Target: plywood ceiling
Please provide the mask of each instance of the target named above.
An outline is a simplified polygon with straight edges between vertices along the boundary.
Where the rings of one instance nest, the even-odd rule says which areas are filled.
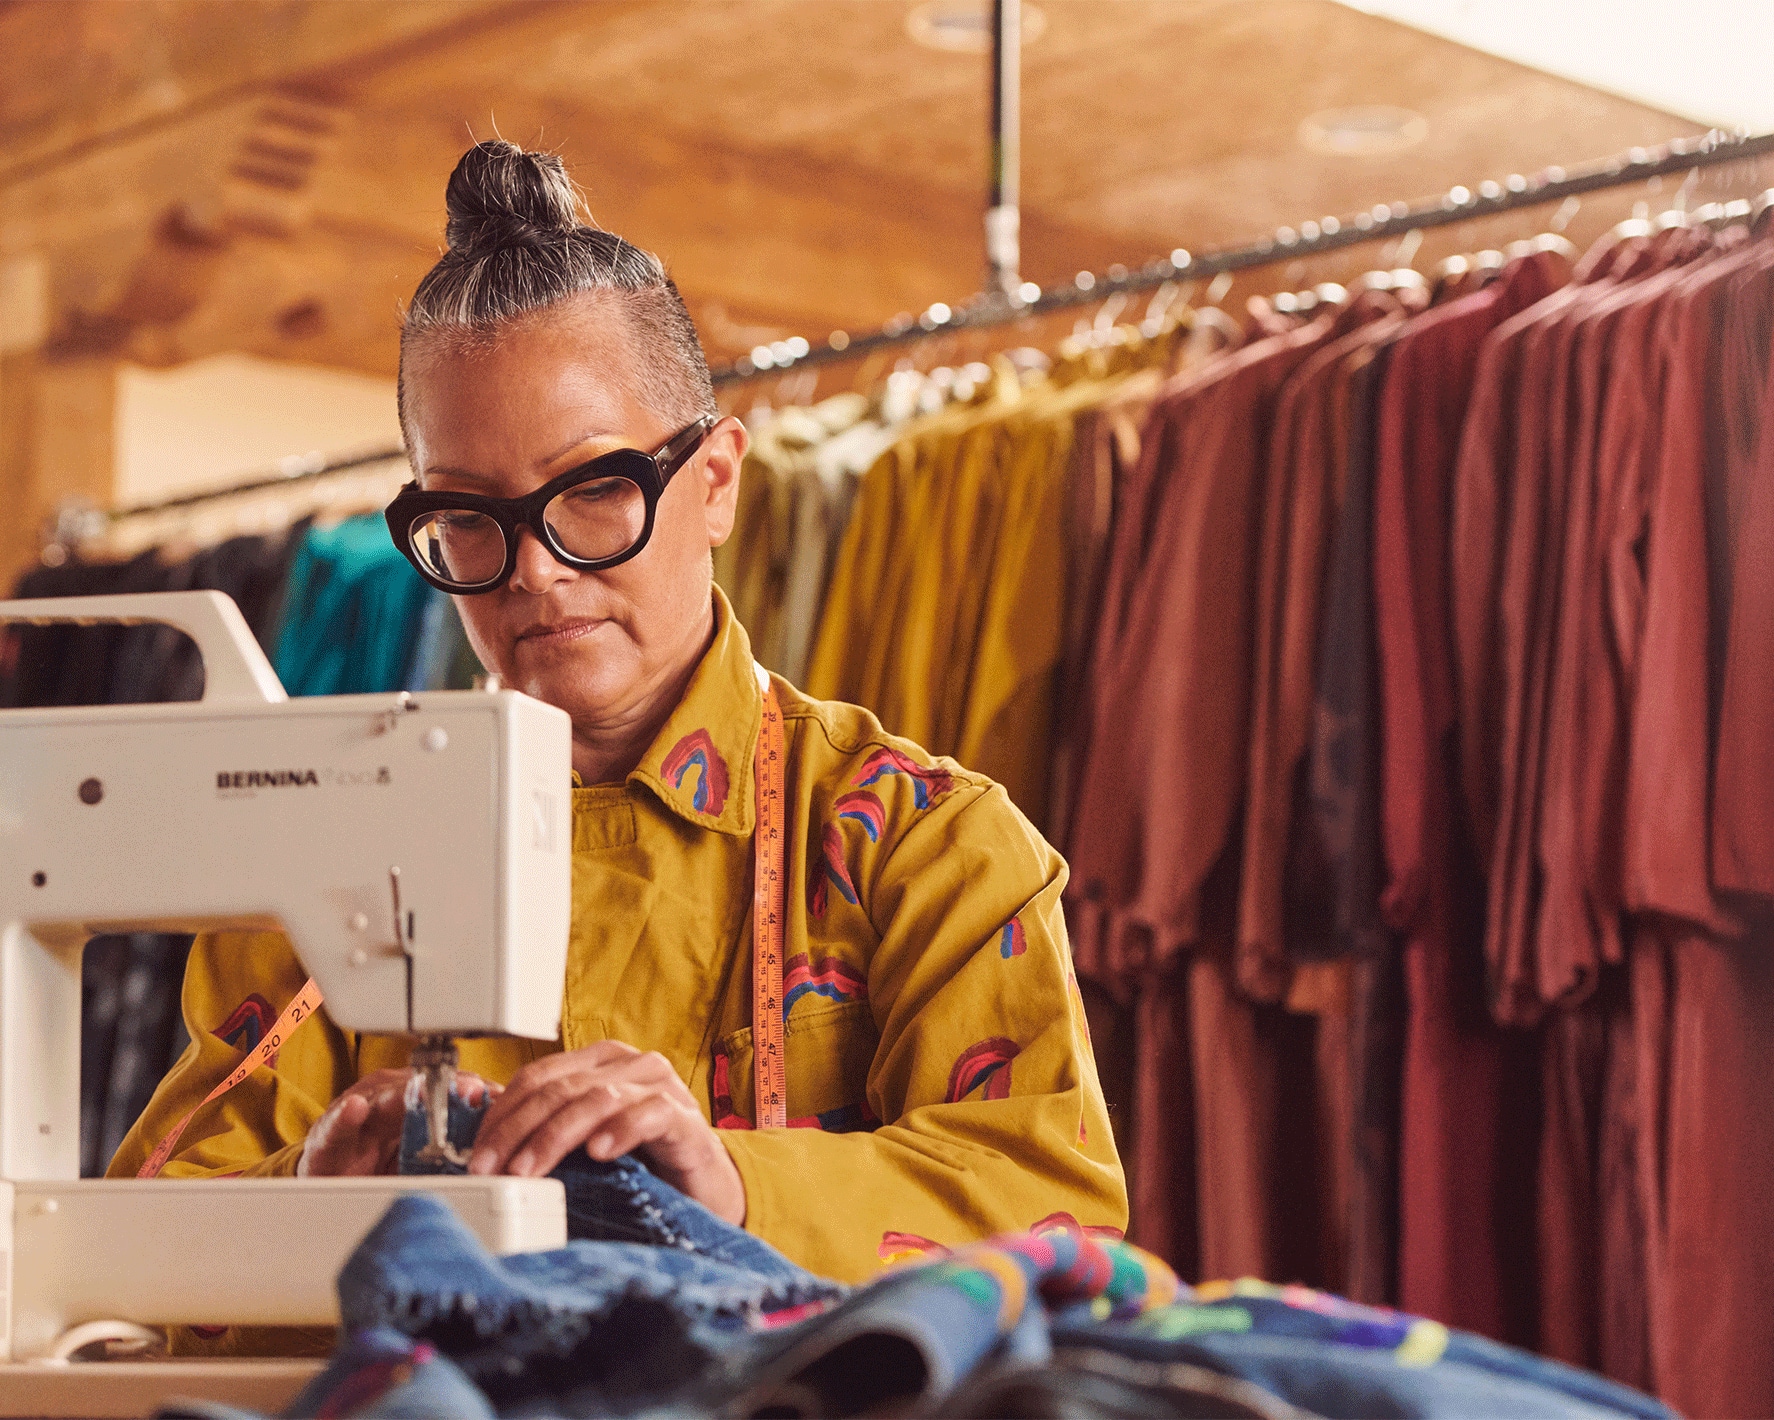
[[[38,262],[48,286],[48,354],[112,353],[158,365],[231,349],[387,374],[395,363],[397,310],[440,247],[444,178],[470,138],[494,134],[564,152],[601,222],[667,258],[717,358],[771,338],[869,325],[978,288],[986,122],[985,59],[914,44],[902,0],[134,0],[10,0],[0,13],[0,258]],[[1306,218],[1664,141],[1699,126],[1322,0],[1037,0],[1048,23],[1024,54],[1024,274],[1043,283],[1186,246],[1198,250]],[[1427,121],[1421,143],[1383,157],[1326,157],[1301,145],[1300,121],[1326,107],[1396,104]]]

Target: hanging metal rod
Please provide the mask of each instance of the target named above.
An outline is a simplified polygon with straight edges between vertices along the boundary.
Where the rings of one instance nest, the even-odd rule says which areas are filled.
[[[1193,280],[1313,256],[1422,229],[1458,223],[1646,181],[1654,177],[1758,157],[1774,151],[1774,133],[1740,137],[1714,131],[1702,137],[1629,153],[1571,170],[1553,167],[1532,178],[1514,174],[1503,180],[1455,187],[1441,197],[1413,205],[1397,201],[1341,218],[1330,216],[1280,229],[1243,246],[1196,254],[1180,248],[1139,268],[1112,267],[1105,273],[1082,272],[1071,282],[1044,290],[1028,282],[1009,295],[988,291],[954,308],[938,302],[917,316],[903,314],[877,330],[860,333],[836,331],[818,348],[803,338],[777,342],[710,372],[717,385],[850,359],[875,350],[918,342],[939,333],[999,326],[1098,300],[1111,293],[1150,290],[1174,280]]]
[[[1717,133],[1630,153],[1573,171],[1553,168],[1533,178],[1517,176],[1471,188],[1455,187],[1441,199],[1411,206],[1404,203],[1382,204],[1346,219],[1323,218],[1235,248],[1195,255],[1182,249],[1137,269],[1113,267],[1105,274],[1082,273],[1071,283],[1043,290],[1025,282],[1014,299],[981,294],[956,311],[938,303],[917,317],[903,316],[876,331],[858,334],[834,332],[824,347],[815,349],[804,339],[780,342],[710,373],[717,385],[849,359],[876,349],[914,343],[942,332],[988,328],[1103,299],[1107,294],[1155,289],[1168,281],[1197,279],[1315,255],[1416,230],[1465,221],[1679,173],[1774,153],[1774,133],[1745,137]],[[203,504],[213,500],[299,484],[358,467],[405,458],[403,449],[395,447],[334,460],[286,460],[281,468],[228,487],[87,516],[109,521]]]
[[[1020,290],[1020,135],[1021,0],[993,0],[993,17],[988,202],[984,225],[987,260],[987,291],[1010,299]]]

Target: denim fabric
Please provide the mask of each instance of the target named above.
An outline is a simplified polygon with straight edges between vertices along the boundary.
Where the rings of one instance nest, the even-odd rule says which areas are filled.
[[[556,1251],[494,1259],[439,1200],[418,1195],[396,1201],[339,1277],[342,1316],[362,1348],[390,1327],[450,1358],[501,1416],[699,1416],[1036,1413],[1076,1416],[1422,1417],[1504,1415],[1566,1420],[1667,1420],[1658,1402],[1598,1377],[1417,1318],[1308,1291],[1250,1281],[1183,1289],[1166,1265],[1131,1246],[1069,1228],[975,1244],[852,1291],[814,1277],[669,1188],[632,1158],[598,1165],[579,1152],[556,1172],[566,1186],[574,1241]],[[331,1396],[348,1396],[353,1366],[369,1373],[377,1407],[396,1402],[375,1385],[387,1362],[344,1352],[328,1373]],[[479,1124],[475,1110],[452,1112],[452,1141],[466,1148]],[[406,1156],[424,1141],[423,1121],[409,1115]],[[328,1402],[328,1414],[395,1414],[386,1408],[360,1411]]]
[[[652,1174],[641,1161],[629,1155],[611,1162],[595,1161],[577,1148],[552,1172],[565,1188],[569,1239],[580,1241],[626,1242],[687,1250],[755,1275],[803,1283],[817,1280],[764,1241],[729,1225]],[[400,1174],[463,1173],[462,1166],[443,1163],[421,1163],[416,1156],[429,1137],[423,1109],[410,1108],[404,1121],[399,1166]],[[448,1128],[450,1143],[463,1152],[472,1147],[485,1106],[470,1106],[452,1095]]]
[[[1531,1417],[1633,1417],[1637,1420],[1669,1420],[1672,1412],[1652,1398],[1588,1372],[1408,1315],[1352,1303],[1302,1288],[1282,1288],[1247,1280],[1222,1289],[1227,1295],[1175,1304],[1127,1321],[1098,1323],[1081,1318],[1056,1325],[1053,1338],[1056,1348],[1089,1347],[1140,1360],[1190,1363],[1250,1381],[1291,1402],[1326,1417],[1384,1417],[1492,1414]]]
[[[503,1408],[516,1402],[550,1399],[566,1386],[582,1399],[581,1413],[632,1411],[659,1394],[662,1377],[694,1376],[707,1368],[761,1314],[797,1308],[838,1297],[845,1289],[795,1269],[771,1250],[771,1270],[763,1273],[677,1245],[577,1240],[556,1251],[492,1258],[444,1202],[426,1195],[398,1199],[348,1262],[338,1281],[343,1324],[353,1330],[387,1326],[426,1340],[448,1355]]]

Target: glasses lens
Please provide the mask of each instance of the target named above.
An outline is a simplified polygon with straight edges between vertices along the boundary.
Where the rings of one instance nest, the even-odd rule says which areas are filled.
[[[545,523],[562,550],[574,558],[590,561],[618,556],[633,547],[641,538],[646,518],[645,498],[639,485],[625,477],[605,477],[587,481],[564,490],[549,502],[544,512]]]
[[[411,524],[410,538],[422,564],[439,579],[463,588],[480,585],[496,580],[504,566],[507,551],[503,531],[498,522],[486,514],[464,509],[447,509],[423,514]]]

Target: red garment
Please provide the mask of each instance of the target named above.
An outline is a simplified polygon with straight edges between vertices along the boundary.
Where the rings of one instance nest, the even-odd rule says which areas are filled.
[[[1735,936],[1736,923],[1714,898],[1710,868],[1710,643],[1712,618],[1706,507],[1708,430],[1719,427],[1719,381],[1709,378],[1723,321],[1721,302],[1731,276],[1762,258],[1759,248],[1748,247],[1683,276],[1665,303],[1661,339],[1667,370],[1659,451],[1646,519],[1645,602],[1633,706],[1624,829],[1624,894],[1628,907],[1664,912],[1720,936]]]
[[[1505,536],[1512,497],[1518,406],[1527,394],[1521,379],[1525,332],[1578,297],[1584,284],[1605,274],[1607,253],[1599,243],[1577,267],[1571,284],[1503,323],[1488,337],[1480,354],[1454,476],[1450,587],[1462,811],[1483,871],[1489,873],[1497,827],[1502,765],[1502,702],[1497,694]]]
[[[1708,479],[1724,464],[1723,435],[1734,423],[1720,354],[1742,288],[1736,280],[1768,259],[1766,243],[1755,243],[1681,277],[1663,307],[1658,350],[1666,366],[1658,441],[1646,503],[1642,633],[1635,660],[1626,823],[1626,891],[1630,902],[1658,915],[1641,920],[1632,945],[1637,1072],[1643,1136],[1658,1147],[1646,1149],[1638,1165],[1646,1204],[1653,1362],[1658,1389],[1673,1405],[1695,1415],[1774,1414],[1774,1120],[1774,932],[1764,918],[1741,936],[1717,904],[1707,862],[1711,755],[1708,695],[1714,576],[1707,512]],[[1748,564],[1741,564],[1734,585],[1745,585]]]
[[[1774,897],[1774,759],[1774,361],[1770,361],[1768,281],[1774,278],[1774,261],[1764,260],[1731,308],[1740,341],[1732,343],[1738,366],[1731,411],[1755,409],[1755,418],[1733,419],[1736,477],[1730,502],[1738,510],[1729,544],[1733,562],[1723,652],[1712,819],[1714,884],[1720,889]],[[1759,390],[1753,375],[1757,355],[1764,366]]]
[[[1606,277],[1574,289],[1558,309],[1543,314],[1524,329],[1523,380],[1504,545],[1498,676],[1493,692],[1501,702],[1498,812],[1487,880],[1485,961],[1492,980],[1494,1011],[1505,1024],[1533,1025],[1549,1005],[1584,998],[1595,986],[1596,970],[1565,942],[1541,942],[1535,934],[1541,878],[1536,836],[1545,781],[1549,696],[1553,651],[1564,610],[1558,595],[1567,539],[1571,534],[1571,492],[1586,482],[1576,435],[1584,367],[1576,341],[1581,324],[1624,282],[1633,281],[1655,265],[1670,233],[1661,241],[1633,239],[1614,247]]]
[[[1133,1234],[1187,1263],[1181,1208],[1166,1205],[1165,1173],[1178,1194],[1197,1193],[1200,1268],[1211,1274],[1299,1275],[1292,1230],[1313,1195],[1311,1169],[1296,1166],[1296,1146],[1310,1153],[1316,1132],[1285,1127],[1278,1111],[1295,1079],[1309,1086],[1314,1023],[1248,1004],[1230,989],[1237,869],[1235,834],[1244,789],[1257,545],[1275,403],[1286,380],[1321,345],[1344,334],[1359,318],[1337,310],[1306,326],[1262,340],[1177,380],[1158,401],[1141,440],[1141,458],[1117,517],[1093,666],[1092,740],[1084,754],[1067,848],[1073,871],[1067,894],[1079,971],[1125,996],[1151,992],[1158,981],[1174,1001],[1175,963],[1188,950],[1188,1028],[1173,1026],[1140,1050],[1141,1101],[1133,1131]],[[1196,1148],[1189,1158],[1160,1136],[1192,1097]],[[1175,1170],[1186,1166],[1193,1178],[1179,1189]]]
[[[1185,377],[1158,401],[1142,439],[1141,460],[1115,537],[1093,677],[1093,736],[1084,758],[1067,850],[1073,874],[1068,890],[1080,963],[1101,980],[1137,981],[1148,969],[1163,966],[1200,937],[1201,888],[1230,841],[1244,789],[1257,537],[1274,400],[1287,377],[1322,343],[1340,333],[1337,313],[1282,336],[1270,337]]]
[[[1514,1086],[1533,1077],[1533,1042],[1501,1033],[1489,1020],[1478,966],[1480,942],[1468,929],[1481,899],[1471,845],[1454,832],[1457,766],[1448,554],[1455,464],[1481,342],[1496,325],[1548,295],[1569,273],[1561,257],[1543,253],[1520,261],[1487,287],[1417,320],[1394,342],[1380,400],[1374,514],[1374,577],[1382,714],[1383,833],[1389,879],[1384,901],[1387,923],[1404,937],[1406,1012],[1400,1147],[1398,1301],[1403,1308],[1502,1339],[1533,1339],[1525,1293],[1531,1276],[1530,1201],[1522,1186],[1521,1143],[1533,1134],[1535,1096]]]
[[[1598,295],[1572,322],[1577,393],[1567,476],[1567,514],[1562,567],[1546,594],[1558,608],[1546,693],[1544,771],[1534,832],[1539,889],[1534,922],[1541,999],[1548,1003],[1582,998],[1598,979],[1603,964],[1624,961],[1618,893],[1611,886],[1599,895],[1595,864],[1618,822],[1603,822],[1587,799],[1596,787],[1583,773],[1619,720],[1620,688],[1607,640],[1609,619],[1603,570],[1620,475],[1620,450],[1611,421],[1632,421],[1633,408],[1610,402],[1615,381],[1624,385],[1631,400],[1645,399],[1644,341],[1648,318],[1690,263],[1716,254],[1709,231],[1673,231],[1660,254],[1672,264],[1666,269]]]
[[[1630,1122],[1606,1112],[1613,1046],[1626,1033],[1613,1028],[1615,990],[1592,1002],[1605,959],[1621,960],[1618,916],[1593,918],[1581,889],[1588,854],[1569,829],[1576,824],[1577,758],[1590,752],[1581,693],[1603,683],[1604,668],[1579,665],[1580,653],[1603,616],[1584,596],[1593,559],[1600,407],[1610,369],[1608,335],[1626,309],[1658,298],[1681,273],[1658,270],[1711,250],[1708,235],[1677,229],[1622,253],[1616,279],[1589,286],[1585,299],[1568,307],[1557,332],[1564,378],[1554,383],[1569,412],[1552,430],[1563,442],[1545,462],[1551,478],[1538,616],[1521,705],[1524,753],[1539,755],[1520,779],[1510,859],[1500,865],[1516,911],[1504,924],[1502,959],[1522,963],[1521,995],[1541,1006],[1564,1005],[1546,1025],[1538,1213],[1541,1343],[1551,1354],[1576,1364],[1609,1368],[1620,1380],[1646,1379],[1642,1229],[1610,1223],[1609,1204],[1631,1217],[1631,1194],[1609,1193],[1607,1181],[1633,1175],[1628,1156],[1636,1140]],[[1604,1326],[1604,1304],[1618,1325]]]

